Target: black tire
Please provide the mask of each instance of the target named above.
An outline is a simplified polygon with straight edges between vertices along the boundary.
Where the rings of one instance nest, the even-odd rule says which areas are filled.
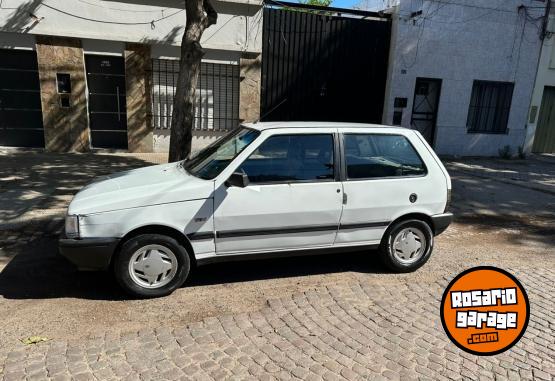
[[[164,235],[156,234],[143,234],[129,239],[123,244],[114,260],[114,264],[113,268],[115,277],[119,284],[126,292],[135,297],[144,298],[151,298],[165,296],[170,294],[184,283],[190,271],[190,259],[186,249],[173,238]],[[141,248],[149,245],[158,245],[168,249],[174,254],[177,261],[177,269],[174,276],[168,283],[157,288],[145,288],[132,279],[129,267],[129,263],[133,255]]]
[[[421,220],[413,219],[400,221],[389,227],[383,237],[379,250],[381,259],[385,266],[392,271],[400,273],[406,273],[415,271],[426,263],[432,254],[434,241],[434,236],[429,224]],[[425,246],[423,253],[418,259],[410,263],[404,263],[395,255],[393,246],[394,240],[400,232],[407,228],[416,229],[423,233],[425,240],[423,243]]]

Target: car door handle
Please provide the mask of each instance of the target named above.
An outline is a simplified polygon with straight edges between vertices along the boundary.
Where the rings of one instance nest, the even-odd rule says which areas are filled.
[[[346,203],[347,205],[348,197],[346,193],[343,193],[343,198],[342,202],[345,206]]]

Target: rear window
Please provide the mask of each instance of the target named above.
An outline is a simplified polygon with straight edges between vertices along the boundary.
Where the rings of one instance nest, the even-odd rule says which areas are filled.
[[[420,157],[412,145],[405,136],[397,135],[375,134],[346,134],[344,138],[345,155],[345,159],[347,170],[347,177],[350,179],[363,179],[425,175],[427,171],[425,166]]]

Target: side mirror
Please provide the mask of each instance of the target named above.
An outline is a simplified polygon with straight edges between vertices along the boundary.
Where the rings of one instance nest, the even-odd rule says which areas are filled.
[[[233,186],[243,188],[249,185],[249,179],[246,173],[236,172],[234,172],[228,179],[225,183],[225,185],[229,187]]]

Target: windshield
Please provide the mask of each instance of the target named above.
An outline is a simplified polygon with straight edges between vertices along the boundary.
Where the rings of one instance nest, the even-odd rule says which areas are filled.
[[[232,130],[231,132],[199,152],[199,153],[184,164],[185,169],[193,175],[208,180],[213,179],[223,171],[236,156],[240,154],[243,150],[259,136],[260,132],[255,130],[242,127]]]

